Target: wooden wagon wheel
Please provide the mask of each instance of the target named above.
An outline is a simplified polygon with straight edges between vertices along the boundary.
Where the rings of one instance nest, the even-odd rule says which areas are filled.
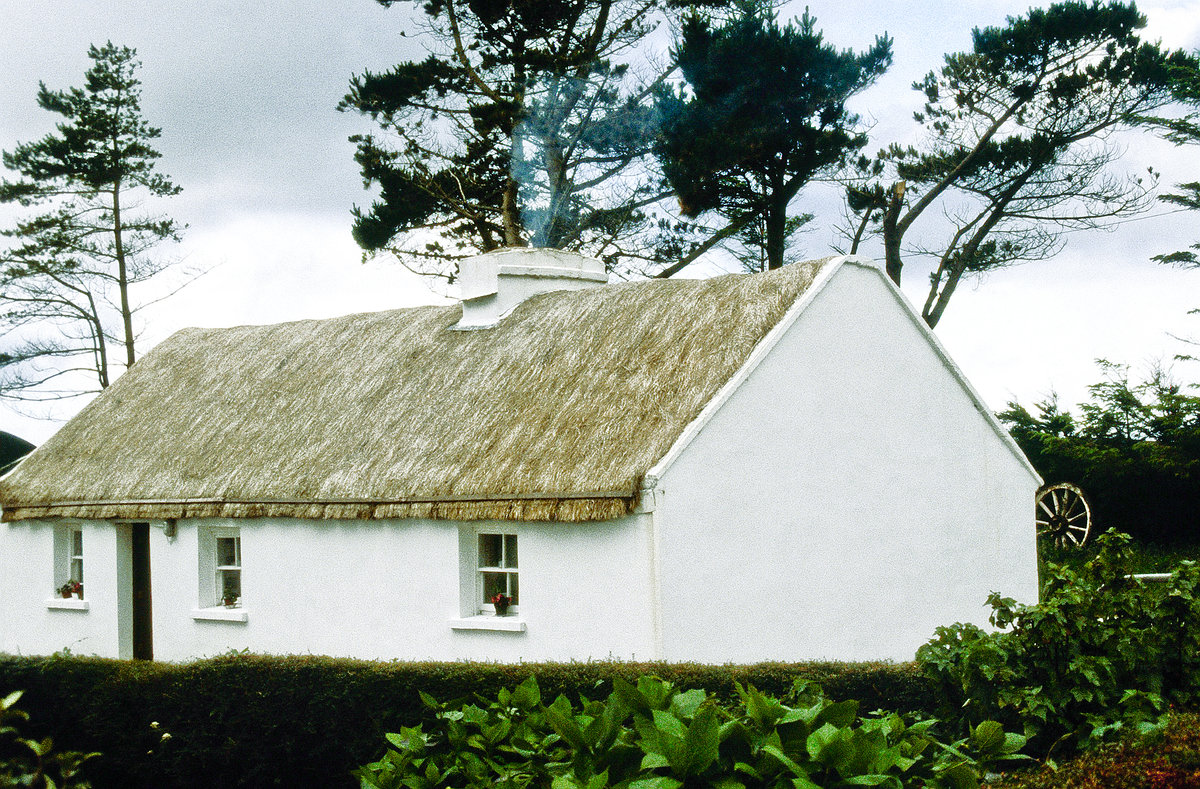
[[[1056,483],[1041,487],[1036,494],[1036,513],[1037,535],[1049,538],[1059,547],[1083,547],[1090,533],[1091,519],[1090,508],[1082,489],[1070,483]]]

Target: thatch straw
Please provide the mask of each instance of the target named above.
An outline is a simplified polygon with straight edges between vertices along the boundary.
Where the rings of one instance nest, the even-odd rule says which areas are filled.
[[[546,294],[529,299],[492,330],[454,331],[460,307],[426,307],[266,326],[180,331],[148,354],[0,483],[4,520],[44,517],[125,518],[233,517],[510,519],[579,521],[615,518],[634,508],[642,478],[813,280],[824,261],[812,261],[765,274],[634,283]]]

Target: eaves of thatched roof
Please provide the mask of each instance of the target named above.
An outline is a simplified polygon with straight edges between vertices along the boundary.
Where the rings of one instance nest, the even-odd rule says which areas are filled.
[[[394,518],[415,517],[570,521],[614,518],[635,509],[643,478],[814,280],[828,259],[792,265],[766,274],[630,283],[534,296],[490,330],[454,331],[461,307],[434,306],[275,325],[181,331],[157,346],[0,483],[4,520],[50,517],[145,519],[200,517]]]

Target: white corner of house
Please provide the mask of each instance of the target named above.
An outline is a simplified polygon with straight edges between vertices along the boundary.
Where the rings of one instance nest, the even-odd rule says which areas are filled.
[[[859,255],[845,255],[841,257],[840,262],[844,264],[850,264],[862,267],[875,269],[882,272],[884,268],[882,261]]]
[[[643,479],[638,499],[638,505],[635,512],[640,513],[651,513],[655,511],[658,505],[658,501],[661,494],[658,477],[648,474]]]
[[[645,475],[643,488],[657,487],[658,481],[713,417],[733,395],[779,342],[799,317],[824,289],[842,266],[846,262],[878,269],[878,264],[869,259],[856,256],[840,256],[828,260],[808,287],[788,309],[782,317],[757,344],[741,366],[707,403],[699,414],[684,430],[664,455]]]
[[[1042,479],[1010,434],[1004,427],[975,388],[915,307],[888,275],[883,266],[867,259],[847,257],[846,261],[874,269],[909,319],[923,335],[934,350],[944,367],[959,384],[974,404],[976,409],[987,421],[993,430],[1038,484],[1042,485]]]

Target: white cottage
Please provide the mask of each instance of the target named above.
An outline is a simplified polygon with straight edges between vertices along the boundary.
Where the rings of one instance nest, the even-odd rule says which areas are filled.
[[[181,660],[244,648],[261,653],[315,653],[373,658],[536,660],[604,658],[728,661],[909,658],[940,623],[985,620],[984,598],[993,590],[1031,602],[1038,589],[1032,504],[1038,476],[898,290],[874,262],[848,256],[808,262],[765,274],[605,285],[599,262],[545,250],[511,250],[468,261],[463,276],[464,303],[275,325],[181,331],[150,353],[0,482],[0,651],[38,654],[69,647],[79,654]],[[72,579],[82,580],[83,595],[63,598],[57,590]],[[512,598],[504,617],[491,602],[497,593]]]

